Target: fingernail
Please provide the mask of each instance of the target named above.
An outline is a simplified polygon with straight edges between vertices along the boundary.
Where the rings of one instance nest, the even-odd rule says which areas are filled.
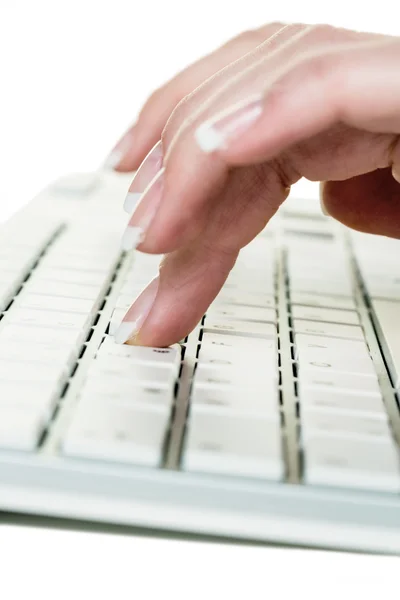
[[[202,151],[206,153],[210,153],[216,150],[223,148],[240,134],[247,130],[259,117],[262,113],[263,109],[262,95],[258,95],[220,113],[215,117],[201,124],[197,129],[195,133],[195,138]]]
[[[127,153],[133,145],[134,141],[133,139],[134,135],[132,128],[122,137],[108,156],[104,162],[103,168],[112,170],[116,168],[121,162]]]
[[[138,297],[132,306],[126,314],[122,322],[114,335],[114,339],[117,344],[124,344],[128,341],[134,343],[136,337],[148,315],[154,303],[158,291],[159,281],[159,277],[158,276],[150,282],[150,283]]]
[[[139,167],[133,179],[124,202],[124,210],[131,214],[138,203],[143,193],[150,182],[151,182],[162,166],[163,157],[161,140],[159,141],[148,154]]]
[[[324,182],[320,182],[319,187],[319,198],[321,211],[325,216],[329,216],[329,214],[327,210],[326,209],[323,198],[324,191]]]
[[[162,197],[164,168],[161,168],[147,187],[143,193],[134,213],[124,234],[122,240],[122,248],[127,251],[136,248],[139,243],[143,242],[147,231],[154,217],[160,203]]]
[[[396,181],[400,183],[400,166],[396,166],[398,165],[392,167],[392,173],[393,177]]]

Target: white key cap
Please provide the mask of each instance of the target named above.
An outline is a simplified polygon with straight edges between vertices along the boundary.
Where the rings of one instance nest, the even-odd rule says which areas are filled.
[[[101,345],[97,353],[98,358],[103,357],[114,358],[118,360],[133,362],[137,363],[154,364],[160,366],[166,366],[175,368],[177,370],[181,362],[181,350],[178,344],[168,348],[158,348],[134,346],[116,344],[111,336],[107,336]]]
[[[297,277],[295,278],[291,278],[290,285],[292,292],[305,292],[326,295],[333,295],[353,297],[353,291],[351,283],[347,281],[326,280]]]
[[[373,441],[392,441],[392,434],[385,413],[366,414],[351,414],[344,412],[324,410],[317,410],[307,407],[301,410],[302,436],[305,441],[309,436],[326,434],[339,436],[343,434],[351,434],[354,438],[358,437],[369,438]]]
[[[220,320],[231,320],[233,321],[240,320],[263,323],[276,323],[277,317],[276,311],[272,309],[255,307],[239,306],[210,306],[207,312],[207,318],[211,317]]]
[[[253,292],[257,294],[262,294],[273,295],[275,292],[275,286],[272,276],[270,279],[257,277],[251,278],[244,278],[234,275],[236,276],[229,276],[224,284],[224,288],[231,294],[235,294],[244,289],[249,292]]]
[[[349,325],[359,325],[360,323],[358,313],[354,311],[344,310],[340,310],[315,307],[299,306],[292,306],[292,317],[295,319],[305,319],[311,321],[317,321],[346,324]]]
[[[56,385],[61,383],[66,370],[61,368],[56,370],[51,365],[35,363],[25,363],[18,361],[0,361],[0,382],[5,381],[20,382],[46,382]]]
[[[73,330],[86,330],[94,317],[85,314],[44,311],[32,309],[24,309],[20,308],[9,312],[6,318],[8,323],[10,323],[27,326],[58,328]]]
[[[191,402],[191,415],[199,411],[212,412],[217,412],[223,414],[247,415],[262,414],[268,414],[271,418],[279,415],[279,394],[276,382],[271,381],[271,385],[263,386],[257,389],[245,390],[225,388],[193,386]]]
[[[249,361],[241,366],[227,366],[198,364],[195,375],[195,386],[210,387],[229,388],[256,389],[265,386],[270,388],[277,385],[278,375],[278,366],[276,362],[265,363],[264,367],[260,367],[258,364],[254,365]]]
[[[36,276],[27,282],[25,290],[36,295],[49,296],[56,296],[64,298],[74,298],[90,300],[94,303],[98,300],[99,295],[99,291],[93,286],[83,284],[69,283],[54,282],[46,280],[40,279],[38,283]]]
[[[341,436],[335,437],[324,434],[320,436],[310,436],[307,440],[305,454],[305,481],[309,484],[335,486],[347,488],[358,488],[399,493],[400,489],[400,482],[399,453],[394,444],[385,442],[373,442],[369,439],[356,439],[352,436]]]
[[[21,308],[37,309],[45,311],[55,311],[67,313],[78,313],[87,314],[94,313],[94,304],[92,300],[87,300],[79,298],[68,298],[28,293],[24,293],[18,301],[18,306]]]
[[[93,385],[89,382],[84,388],[80,400],[80,407],[89,405],[91,411],[96,410],[99,404],[121,405],[129,407],[138,406],[145,410],[155,410],[163,413],[167,418],[171,409],[173,398],[169,389],[157,388],[142,388],[137,386],[128,390],[124,387],[116,386],[114,381],[111,385]]]
[[[223,333],[247,337],[274,338],[276,337],[277,333],[275,325],[268,323],[256,323],[240,321],[233,322],[215,318],[211,316],[206,318],[203,331],[213,333]]]
[[[198,360],[198,364],[207,367],[217,369],[225,367],[241,370],[248,370],[249,375],[255,371],[261,371],[267,368],[278,372],[278,353],[274,343],[271,339],[271,348],[264,348],[261,352],[257,352],[255,348],[248,348],[246,353],[238,349],[233,349],[227,351],[225,347],[217,346],[202,346],[199,353]]]
[[[377,323],[379,337],[395,388],[400,388],[400,303],[381,300],[373,300],[372,305]]]
[[[48,267],[40,263],[35,271],[35,285],[39,285],[39,282],[43,282],[49,281],[53,283],[58,282],[63,283],[73,283],[83,285],[94,286],[99,289],[104,289],[108,284],[110,277],[105,277],[104,273],[83,271],[73,269]]]
[[[343,339],[331,337],[310,335],[299,333],[295,333],[296,356],[298,356],[300,352],[307,354],[315,352],[335,356],[349,356],[357,357],[366,355],[369,357],[369,352],[364,340],[363,341]]]
[[[64,329],[36,327],[28,327],[21,325],[17,325],[9,324],[0,329],[0,339],[1,343],[12,343],[16,341],[23,341],[29,344],[33,343],[36,345],[55,346],[60,345],[70,347],[73,349],[80,346],[86,336],[86,333],[76,329]]]
[[[310,371],[314,370],[317,375],[323,375],[331,371],[342,373],[351,373],[375,377],[377,376],[373,362],[366,352],[362,354],[363,361],[356,354],[353,358],[351,355],[327,355],[322,352],[308,353],[310,354],[301,353],[298,362],[299,371],[301,377],[303,370]]]
[[[43,418],[39,411],[32,408],[27,410],[26,406],[22,408],[14,408],[0,404],[0,448],[24,451],[30,451],[34,450],[38,442],[44,426]]]
[[[380,394],[380,388],[376,377],[345,373],[333,372],[334,371],[317,372],[314,370],[308,370],[304,369],[300,372],[299,379],[299,385],[300,395],[303,395],[303,387],[315,387],[315,389],[319,389],[322,394],[324,390],[330,391],[334,389],[358,393],[360,392],[376,394]]]
[[[50,364],[64,368],[70,368],[75,360],[75,354],[74,349],[70,347],[61,345],[53,345],[33,344],[21,339],[12,341],[3,341],[0,334],[0,360],[20,361],[22,363],[28,362]]]
[[[237,291],[233,292],[227,288],[222,288],[222,289],[213,303],[212,306],[218,306],[222,304],[242,306],[249,306],[271,308],[275,308],[275,297],[271,294],[257,294],[247,290]]]
[[[63,452],[68,455],[87,458],[131,463],[155,467],[160,464],[162,456],[162,447],[168,423],[164,414],[156,411],[142,410],[136,407],[130,408],[119,406],[98,406],[96,412],[86,409],[76,412],[71,426],[63,443]]]
[[[382,397],[380,393],[365,393],[365,391],[349,390],[337,390],[335,387],[329,390],[326,388],[321,389],[319,386],[309,386],[305,384],[301,386],[300,396],[301,404],[301,410],[314,409],[327,409],[352,412],[358,414],[370,414],[386,416],[386,409]]]
[[[205,328],[203,331],[202,341],[201,342],[202,346],[208,345],[213,346],[220,346],[226,348],[248,349],[251,347],[261,350],[263,348],[277,347],[277,333],[275,328],[273,328],[275,332],[275,336],[269,336],[264,338],[254,337],[245,333],[241,334],[233,335],[224,331],[210,331]]]
[[[47,418],[55,406],[59,396],[59,388],[54,386],[51,382],[45,382],[27,383],[19,381],[13,382],[2,381],[0,384],[0,407],[4,406],[6,411],[6,406],[13,408],[17,408],[28,411],[32,409]]]
[[[115,263],[115,259],[114,258],[107,261],[101,260],[101,262],[96,254],[92,256],[82,256],[67,254],[54,254],[50,253],[45,255],[41,261],[43,267],[62,269],[68,269],[101,274],[106,275]]]
[[[88,377],[96,377],[100,380],[114,379],[119,386],[122,379],[126,379],[131,383],[141,387],[160,387],[169,389],[173,389],[176,377],[176,367],[159,366],[154,364],[148,364],[132,363],[129,361],[124,361],[124,363],[104,360],[104,361],[95,360],[91,365],[88,373]]]
[[[354,325],[344,325],[340,324],[310,321],[298,319],[293,319],[293,327],[296,333],[301,333],[322,336],[340,338],[346,339],[363,340],[365,339],[362,328]]]
[[[273,338],[260,338],[248,337],[237,335],[233,336],[222,333],[214,333],[204,332],[201,342],[201,352],[206,353],[210,356],[221,357],[226,356],[241,355],[250,352],[256,354],[261,354],[273,349],[277,352],[277,337]]]
[[[263,418],[258,415],[254,418],[232,416],[198,412],[190,420],[183,460],[183,469],[190,471],[197,471],[230,475],[262,478],[276,480],[282,480],[284,469],[282,456],[280,426],[276,419]]]
[[[299,292],[293,292],[291,295],[291,301],[292,305],[313,306],[323,308],[328,308],[344,310],[356,310],[356,305],[354,299],[350,297],[331,296],[311,294]]]

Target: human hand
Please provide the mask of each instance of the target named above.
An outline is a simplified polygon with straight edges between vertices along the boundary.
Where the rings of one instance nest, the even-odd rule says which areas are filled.
[[[235,262],[238,252],[260,232],[288,195],[291,185],[302,177],[322,183],[322,198],[325,209],[334,218],[358,230],[400,237],[400,110],[400,79],[398,75],[400,60],[400,38],[349,31],[326,26],[288,25],[272,24],[254,33],[245,34],[182,73],[149,100],[132,131],[123,139],[124,153],[117,167],[120,171],[135,169],[152,144],[161,138],[139,169],[131,186],[126,205],[139,193],[143,194],[123,239],[127,250],[140,238],[139,250],[165,255],[158,278],[147,287],[128,312],[116,337],[119,342],[164,346],[183,338],[198,322],[219,291]]]

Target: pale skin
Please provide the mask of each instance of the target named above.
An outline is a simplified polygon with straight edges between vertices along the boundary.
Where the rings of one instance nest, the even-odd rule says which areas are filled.
[[[302,177],[321,182],[321,198],[327,214],[357,230],[400,238],[400,38],[313,25],[273,23],[239,36],[185,70],[153,94],[143,108],[136,122],[113,153],[116,171],[131,171],[139,169],[129,191],[143,196],[131,218],[124,245],[131,248],[137,232],[141,234],[138,250],[149,253],[164,254],[159,277],[137,299],[125,317],[118,342],[165,347],[183,338],[199,321],[219,291],[234,264],[239,251],[261,231],[288,195],[291,186]]]

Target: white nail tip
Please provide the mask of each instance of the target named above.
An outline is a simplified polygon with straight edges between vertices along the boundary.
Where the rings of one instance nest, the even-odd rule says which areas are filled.
[[[209,123],[205,122],[196,129],[195,134],[195,138],[197,143],[203,152],[210,153],[220,148],[223,144],[224,139],[222,135],[217,131]]]
[[[105,161],[103,165],[103,168],[112,170],[113,169],[118,166],[122,159],[124,155],[124,153],[120,150],[115,149],[117,150],[112,151]]]
[[[125,211],[126,212],[130,214],[132,214],[132,213],[139,201],[142,195],[141,193],[129,192],[128,193],[125,199],[123,207]]]
[[[122,237],[121,244],[123,251],[129,251],[135,249],[143,240],[144,234],[143,229],[139,227],[128,226],[125,231]]]
[[[396,181],[400,183],[400,168],[394,167],[392,169],[392,173],[393,177]]]
[[[136,330],[136,322],[127,322],[123,321],[118,328],[114,335],[114,339],[115,343],[120,344],[124,344],[128,340],[135,334]]]

